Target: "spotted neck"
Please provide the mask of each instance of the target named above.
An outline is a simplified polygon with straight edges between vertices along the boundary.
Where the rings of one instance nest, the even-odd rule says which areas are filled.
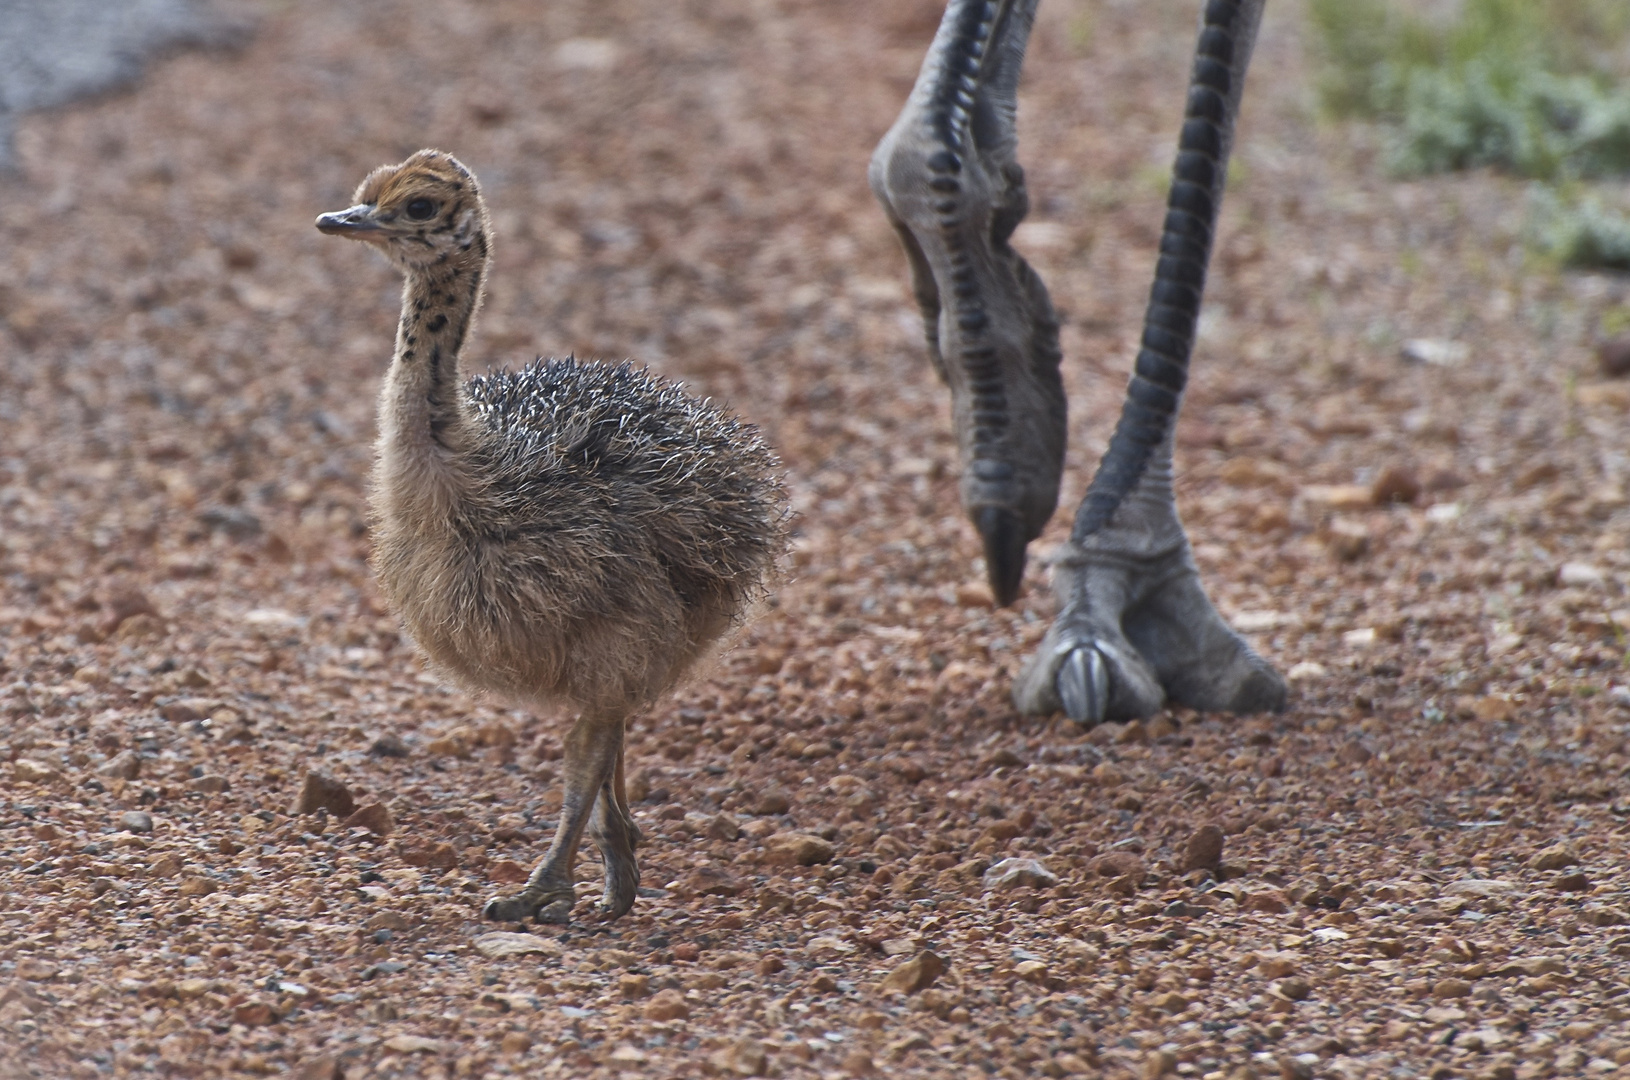
[[[458,496],[468,485],[465,457],[475,438],[476,422],[464,391],[460,354],[482,295],[488,247],[484,233],[477,232],[463,250],[430,266],[407,270],[394,356],[383,388],[380,419],[380,488],[386,499],[386,509],[408,509],[428,499],[440,504],[447,495]]]

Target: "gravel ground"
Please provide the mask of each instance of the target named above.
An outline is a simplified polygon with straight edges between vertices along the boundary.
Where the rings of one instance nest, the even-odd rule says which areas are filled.
[[[930,0],[718,0],[709,3],[362,0],[222,5],[259,30],[241,54],[183,54],[153,69],[137,92],[23,118],[0,220],[0,418],[0,1076],[768,1076],[1533,1076],[1630,1074],[1625,641],[1630,618],[1626,439],[1630,384],[1603,376],[1594,353],[1602,317],[1628,303],[1625,278],[1561,275],[1524,257],[1522,185],[1486,174],[1399,184],[1382,175],[1375,132],[1315,121],[1296,5],[1274,5],[1260,46],[1179,453],[1181,503],[1213,596],[1294,683],[1286,714],[1246,719],[1179,712],[1088,731],[1013,714],[1008,679],[1053,614],[1040,558],[1015,610],[991,610],[973,534],[958,515],[947,402],[923,358],[899,252],[864,187],[864,161],[908,89],[938,14]],[[483,177],[499,234],[493,289],[474,343],[476,369],[547,353],[640,359],[756,420],[784,453],[800,521],[789,579],[732,653],[636,726],[630,751],[647,893],[626,920],[537,929],[480,923],[480,904],[540,854],[557,804],[561,722],[455,693],[425,672],[374,589],[362,510],[375,394],[396,313],[395,276],[310,227],[371,167],[430,143],[457,153]],[[1073,421],[1066,505],[1077,500],[1110,429],[1134,344],[1192,36],[1193,4],[1047,0],[1020,112],[1036,213],[1019,233],[1062,308]]]
[[[192,0],[27,0],[5,0],[0,5],[0,169],[12,166],[12,131],[17,113],[54,106],[124,85],[135,79],[153,53],[188,45],[224,45],[242,37],[248,27],[225,22]]]

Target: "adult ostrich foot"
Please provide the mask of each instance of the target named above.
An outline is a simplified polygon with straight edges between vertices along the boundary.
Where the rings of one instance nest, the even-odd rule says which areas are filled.
[[[483,917],[490,921],[510,923],[524,922],[530,918],[542,923],[564,924],[568,922],[576,899],[575,892],[570,882],[548,882],[529,885],[518,893],[490,898],[483,909]]]
[[[1170,703],[1202,711],[1244,714],[1283,709],[1287,694],[1285,682],[1221,617],[1203,590],[1186,544],[1153,556],[1114,556],[1106,552],[1072,553],[1054,571],[1063,609],[1014,683],[1013,701],[1022,713],[1042,715],[1062,710],[1076,722],[1088,725],[1149,715]]]
[[[1025,714],[1046,714],[1061,710],[1081,724],[1146,716],[1171,703],[1209,712],[1250,713],[1283,709],[1287,695],[1285,682],[1222,618],[1204,591],[1173,500],[1169,446],[1159,450],[1132,492],[1123,500],[1108,526],[1071,541],[1054,561],[1053,584],[1062,608],[1038,649],[1018,675],[1013,690],[1014,705]]]

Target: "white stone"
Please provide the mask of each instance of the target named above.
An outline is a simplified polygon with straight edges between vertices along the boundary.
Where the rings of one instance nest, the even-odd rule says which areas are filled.
[[[1606,578],[1604,572],[1596,566],[1578,562],[1568,562],[1561,565],[1558,574],[1558,582],[1564,586],[1591,587],[1604,585]]]
[[[614,66],[622,51],[615,41],[603,38],[578,37],[565,40],[556,47],[553,60],[557,67],[566,70],[604,71]]]
[[[1412,362],[1443,366],[1453,366],[1466,360],[1470,354],[1470,348],[1466,343],[1443,339],[1420,338],[1406,341],[1401,350],[1402,358]]]
[[[1519,886],[1514,882],[1497,879],[1464,879],[1448,883],[1443,890],[1448,894],[1487,897],[1507,895],[1518,890]]]
[[[474,944],[477,950],[485,956],[495,958],[535,953],[558,954],[563,950],[559,943],[527,933],[503,932],[492,932],[476,938]]]
[[[1296,620],[1291,616],[1283,612],[1269,610],[1265,611],[1241,611],[1235,614],[1230,621],[1235,629],[1240,632],[1258,632],[1276,629],[1293,624]]]
[[[999,862],[987,870],[983,877],[984,886],[993,889],[1006,889],[1025,886],[1040,888],[1052,887],[1058,883],[1058,877],[1037,859],[1010,857]]]

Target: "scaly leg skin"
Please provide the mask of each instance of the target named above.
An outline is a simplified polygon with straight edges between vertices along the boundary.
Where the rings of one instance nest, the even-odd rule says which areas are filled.
[[[1025,713],[1048,713],[1062,707],[1076,722],[1089,724],[1150,714],[1168,701],[1203,711],[1246,713],[1283,709],[1286,684],[1222,619],[1204,591],[1174,502],[1172,459],[1175,424],[1186,381],[1234,127],[1263,0],[1206,0],[1157,264],[1136,365],[1116,431],[1078,510],[1070,542],[1055,567],[1055,585],[1062,607],[1042,646],[1014,683],[1014,704]]]
[[[602,854],[605,876],[603,897],[598,907],[607,920],[619,918],[631,909],[636,899],[639,882],[639,866],[634,852],[643,838],[629,811],[624,780],[623,723],[617,724],[617,754],[612,774],[603,785],[595,805],[595,812],[588,826]]]
[[[483,917],[497,922],[521,922],[532,916],[545,923],[566,923],[575,902],[573,874],[577,849],[602,792],[615,771],[623,727],[622,719],[584,715],[574,724],[565,741],[565,770],[563,802],[560,817],[551,846],[521,891],[509,896],[492,897],[484,907]]]
[[[1013,688],[1015,704],[1025,713],[1064,711],[1082,723],[1147,715],[1170,701],[1205,710],[1246,712],[1283,707],[1285,684],[1220,618],[1201,586],[1170,488],[1172,433],[1186,379],[1233,129],[1263,0],[1206,0],[1142,346],[1119,425],[1080,510],[1054,580],[1063,610]],[[1014,131],[1016,87],[1036,0],[952,0],[907,105],[871,160],[871,185],[905,246],[932,359],[951,388],[964,464],[963,501],[982,536],[994,594],[1003,605],[1016,597],[1028,541],[1037,535],[1053,509],[1065,436],[1056,322],[1043,284],[1006,242],[1027,208]]]
[[[1010,604],[1019,593],[1028,542],[1037,537],[1056,508],[1065,443],[1066,402],[1059,373],[1058,323],[1042,280],[1008,243],[1029,208],[1023,172],[1015,157],[1016,86],[1037,0],[952,0],[906,106],[873,154],[868,179],[908,257],[930,358],[951,391],[962,467],[963,507],[982,537],[990,586],[999,604]]]
[[[1013,699],[1020,712],[1043,715],[1062,710],[1080,724],[1147,716],[1169,703],[1206,711],[1244,714],[1282,709],[1287,696],[1284,681],[1221,617],[1203,590],[1172,496],[1169,449],[1151,461],[1137,487],[1122,502],[1110,524],[1073,543],[1054,562],[1054,586],[1062,608],[1039,648],[1015,680]]]

